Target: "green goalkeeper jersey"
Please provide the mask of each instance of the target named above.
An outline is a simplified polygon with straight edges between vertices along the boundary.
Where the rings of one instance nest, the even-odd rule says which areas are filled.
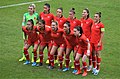
[[[30,15],[29,12],[27,14],[26,12],[23,16],[24,22],[22,22],[22,26],[26,26],[28,20],[32,19],[34,21],[34,25],[36,25],[37,21],[39,20],[39,16],[38,13],[35,12],[33,15]]]

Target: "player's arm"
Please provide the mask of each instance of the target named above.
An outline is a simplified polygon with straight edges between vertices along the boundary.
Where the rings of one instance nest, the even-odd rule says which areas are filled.
[[[91,55],[90,54],[90,42],[88,38],[87,38],[86,42],[87,40],[87,46],[88,44],[87,49],[87,56]]]
[[[36,22],[37,24],[40,20],[39,14],[37,12],[36,14],[37,18],[37,22]]]
[[[99,40],[98,46],[101,46],[101,43],[103,39],[105,30],[104,26],[100,29],[101,31],[101,35],[100,42]]]
[[[25,26],[26,24],[26,18],[25,14],[23,15],[22,26]]]
[[[25,43],[27,43],[27,36],[26,31],[26,27],[23,26],[22,28],[23,34],[23,38]]]

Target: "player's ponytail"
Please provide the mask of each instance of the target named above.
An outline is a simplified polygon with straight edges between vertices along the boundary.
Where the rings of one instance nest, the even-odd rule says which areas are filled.
[[[101,12],[99,12],[99,16],[101,17]]]
[[[71,8],[70,11],[71,12],[74,14],[75,14],[75,8]]]
[[[71,8],[71,10],[75,10],[75,8]]]
[[[59,8],[57,9],[60,9],[63,13],[63,8],[61,7]]]
[[[98,14],[101,19],[101,12],[97,12],[97,13],[94,14]]]

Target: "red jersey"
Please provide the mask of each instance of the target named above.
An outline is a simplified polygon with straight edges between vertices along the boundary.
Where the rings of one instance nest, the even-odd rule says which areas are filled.
[[[83,34],[84,33],[86,37],[90,39],[91,32],[91,28],[93,23],[93,20],[91,18],[85,19],[81,18],[80,20],[81,22],[81,26],[83,30]]]
[[[67,21],[69,21],[71,26],[70,27],[71,30],[73,30],[75,26],[80,26],[81,24],[81,22],[77,19],[76,18],[72,20],[69,18],[67,18]]]
[[[101,35],[101,28],[104,28],[104,26],[102,22],[98,23],[93,23],[92,27],[91,40],[90,39],[91,43],[98,43],[100,41]]]
[[[45,25],[51,26],[52,20],[54,20],[54,18],[53,14],[49,13],[50,14],[46,14],[43,12],[42,11],[39,15],[41,19],[45,21]]]
[[[64,40],[63,33],[64,33],[62,29],[59,28],[56,32],[52,31],[51,34],[53,42],[54,42],[58,45],[64,44],[65,42],[65,38]]]
[[[79,43],[80,48],[85,49],[87,49],[88,43],[87,37],[86,37],[83,33],[81,37],[77,37],[78,45]]]
[[[45,30],[40,30],[40,28],[38,26],[37,29],[39,32],[39,34],[41,42],[47,43],[51,41],[51,30],[50,26],[45,26]]]
[[[73,47],[77,45],[77,42],[76,37],[73,32],[72,30],[69,35],[68,33],[67,35],[64,31],[64,37],[67,45],[69,45],[73,46]]]
[[[39,37],[36,30],[36,28],[38,27],[34,26],[32,31],[27,30],[27,27],[22,27],[23,32],[28,35],[28,40],[32,41],[30,42],[34,42],[40,39],[39,38]]]
[[[63,29],[63,26],[66,21],[66,17],[65,19],[63,16],[60,18],[56,16],[55,15],[54,20],[58,22],[59,26],[59,28]]]

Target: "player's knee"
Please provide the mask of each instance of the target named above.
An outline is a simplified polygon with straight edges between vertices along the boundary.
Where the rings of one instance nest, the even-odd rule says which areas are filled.
[[[42,52],[44,50],[40,49],[39,48],[39,52]]]
[[[67,58],[65,59],[69,59],[69,55],[64,56]]]
[[[24,52],[28,51],[27,50],[27,48],[24,48]]]
[[[100,57],[100,51],[97,51],[96,53],[97,57]]]
[[[75,57],[75,61],[79,61],[79,58],[77,57]]]
[[[83,62],[87,61],[86,60],[83,56],[82,61]]]
[[[36,53],[38,51],[35,49],[33,49],[33,53]]]

